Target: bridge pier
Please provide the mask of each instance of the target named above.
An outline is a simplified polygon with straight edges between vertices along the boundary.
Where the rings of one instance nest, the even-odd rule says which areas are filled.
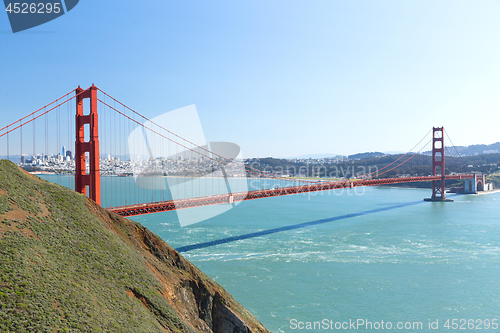
[[[462,193],[467,194],[476,194],[481,191],[484,191],[486,182],[486,177],[487,176],[483,175],[474,174],[474,178],[465,180],[464,189]]]

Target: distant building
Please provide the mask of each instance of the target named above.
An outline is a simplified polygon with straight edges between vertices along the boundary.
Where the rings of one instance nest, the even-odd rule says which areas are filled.
[[[28,157],[28,156],[21,155],[21,163],[24,164],[31,164],[33,161],[33,159]]]
[[[66,156],[65,151],[65,146],[62,146],[62,155],[63,157]]]
[[[63,156],[67,156],[68,157],[71,159],[73,158],[72,156],[72,152],[69,150],[67,150],[65,154],[65,155],[63,153]],[[64,147],[63,148],[64,150]]]

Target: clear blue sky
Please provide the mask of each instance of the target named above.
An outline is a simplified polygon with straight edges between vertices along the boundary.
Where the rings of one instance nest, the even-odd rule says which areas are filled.
[[[3,124],[17,119],[78,86],[87,87],[93,83],[151,118],[168,111],[192,104],[196,105],[208,141],[227,141],[239,144],[245,157],[262,156],[288,157],[311,153],[349,154],[367,151],[406,151],[419,141],[431,127],[444,125],[456,145],[500,142],[500,1],[420,0],[410,1],[262,0],[190,1],[111,1],[81,0],[72,11],[53,21],[25,32],[12,34],[6,13],[0,13],[0,115]]]

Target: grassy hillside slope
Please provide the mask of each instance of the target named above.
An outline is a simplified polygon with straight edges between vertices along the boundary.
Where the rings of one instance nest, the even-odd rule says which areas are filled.
[[[500,189],[500,173],[495,173],[497,174],[492,174],[487,176],[487,182],[493,183],[494,190],[495,189]]]
[[[246,332],[268,332],[265,328],[221,287],[186,260],[155,235],[139,224],[106,211],[84,196],[26,173],[9,161],[1,160],[0,168],[0,332]]]

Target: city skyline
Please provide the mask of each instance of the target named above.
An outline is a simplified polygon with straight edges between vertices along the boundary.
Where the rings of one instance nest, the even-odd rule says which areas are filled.
[[[4,124],[14,121],[78,86],[87,87],[94,83],[150,118],[194,103],[197,107],[207,140],[233,142],[241,146],[243,155],[249,157],[269,156],[284,157],[323,153],[346,155],[368,151],[408,151],[432,126],[445,126],[456,145],[491,144],[499,141],[495,125],[500,121],[500,64],[500,45],[495,41],[500,28],[500,2],[491,0],[475,3],[464,1],[381,1],[363,2],[317,1],[277,1],[264,1],[155,3],[156,11],[138,7],[134,1],[122,1],[118,9],[113,3],[83,2],[66,15],[25,32],[11,34],[6,14],[0,18],[0,44],[6,52],[1,53],[2,70],[0,112]]]

